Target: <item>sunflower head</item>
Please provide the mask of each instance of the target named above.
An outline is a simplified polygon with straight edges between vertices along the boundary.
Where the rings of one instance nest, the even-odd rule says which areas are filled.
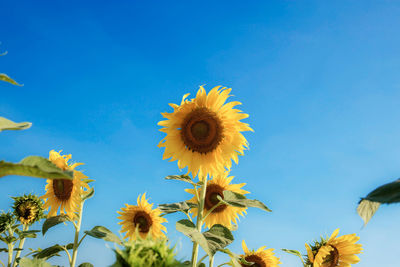
[[[74,169],[78,166],[83,164],[81,163],[76,163],[70,164],[71,155],[63,155],[53,150],[49,154],[49,160],[61,169],[73,171],[73,180],[63,179],[47,179],[47,184],[45,188],[46,194],[40,197],[45,200],[44,209],[50,209],[48,215],[49,217],[56,216],[60,208],[60,213],[68,215],[72,219],[76,219],[82,201],[82,197],[90,188],[84,179],[89,178],[80,171]]]
[[[207,214],[211,210],[212,210],[210,214],[205,218],[206,227],[211,228],[215,224],[221,224],[229,228],[232,228],[232,223],[236,224],[239,217],[239,215],[246,213],[246,208],[242,208],[230,206],[223,204],[215,207],[219,202],[219,197],[223,199],[224,197],[224,191],[230,191],[242,194],[246,194],[250,192],[241,189],[246,183],[238,184],[230,184],[230,183],[234,177],[232,176],[228,177],[228,172],[224,172],[223,174],[217,175],[207,182],[206,193],[203,213]],[[185,191],[194,195],[194,197],[188,201],[199,205],[196,195],[195,189],[186,189]],[[192,208],[191,211],[196,217],[198,214],[198,208]],[[198,189],[197,195],[200,195],[200,189]]]
[[[250,266],[261,267],[275,267],[281,264],[278,257],[275,256],[272,248],[267,250],[265,246],[264,246],[255,251],[253,250],[250,251],[247,247],[247,246],[244,240],[242,242],[242,247],[245,254],[240,256],[248,262],[254,264]],[[244,267],[249,266],[242,263],[239,263]]]
[[[13,212],[16,217],[18,221],[25,225],[30,225],[37,221],[38,221],[44,217],[43,210],[43,201],[35,195],[29,194],[30,195],[25,195],[18,197],[12,197],[14,200],[13,208]]]
[[[356,254],[362,253],[362,245],[355,243],[360,239],[354,234],[345,235],[338,237],[339,229],[336,229],[329,238],[321,238],[321,241],[315,241],[312,245],[306,244],[307,255],[306,262],[309,266],[317,267],[327,267],[346,266],[350,266],[360,261],[360,260]]]
[[[1,234],[14,224],[15,220],[15,218],[11,212],[6,212],[8,213],[2,212],[1,211],[0,218],[0,234]]]
[[[188,93],[184,96],[180,105],[169,104],[175,110],[171,113],[161,113],[168,120],[160,121],[158,124],[163,127],[160,131],[166,133],[166,137],[157,146],[165,148],[163,159],[171,158],[172,161],[177,160],[179,169],[187,167],[194,177],[199,174],[200,179],[207,175],[213,176],[218,174],[231,167],[231,160],[238,162],[238,155],[243,155],[243,151],[248,148],[248,144],[241,132],[253,130],[247,124],[239,121],[249,116],[234,108],[242,103],[236,101],[225,103],[227,99],[230,95],[231,89],[219,86],[215,87],[207,94],[204,88],[201,86],[197,93],[196,97],[190,100],[186,100]]]
[[[155,239],[165,237],[165,234],[161,231],[166,231],[165,226],[161,224],[167,221],[166,219],[160,216],[161,212],[158,208],[152,209],[153,204],[149,204],[146,198],[146,193],[141,196],[139,195],[137,199],[137,205],[130,205],[126,204],[126,207],[120,209],[123,211],[118,211],[116,212],[122,216],[117,217],[123,221],[118,223],[122,225],[122,232],[125,232],[125,238],[129,238],[129,240],[135,240],[139,234],[140,238],[145,238],[149,236]]]

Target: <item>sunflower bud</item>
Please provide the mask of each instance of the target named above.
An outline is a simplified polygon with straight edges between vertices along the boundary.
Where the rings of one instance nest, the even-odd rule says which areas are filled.
[[[43,209],[43,201],[35,195],[29,194],[30,195],[25,195],[18,197],[13,197],[14,201],[13,212],[16,217],[18,221],[25,225],[30,225],[39,220],[44,218]]]
[[[12,213],[10,212],[4,213],[6,212],[2,212],[0,215],[0,234],[1,234],[9,228],[10,226],[14,224],[15,220]]]

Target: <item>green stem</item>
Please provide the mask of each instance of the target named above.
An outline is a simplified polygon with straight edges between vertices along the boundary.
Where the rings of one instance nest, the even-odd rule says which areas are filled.
[[[1,265],[4,267],[5,267],[5,264],[0,260]]]
[[[7,266],[10,267],[12,266],[13,250],[14,246],[13,242],[12,242],[8,244],[8,262]],[[13,232],[11,228],[7,231],[9,232],[9,236],[12,237],[13,237]]]
[[[208,258],[208,254],[206,254],[197,262],[197,267],[207,256]]]
[[[197,218],[196,227],[199,232],[201,232],[201,230],[203,222],[203,212],[205,200],[207,184],[207,175],[204,179],[204,182],[201,188],[201,193],[198,210]],[[199,245],[198,243],[194,241],[193,243],[192,258],[192,267],[196,267],[197,263],[198,253]]]
[[[223,204],[223,202],[221,201],[219,202],[215,205],[207,212],[203,218],[203,222],[207,217],[207,215],[208,217],[210,213],[211,214],[215,209]]]
[[[213,267],[214,257],[214,255],[210,257],[209,262],[209,267]]]
[[[75,267],[77,255],[79,245],[78,244],[79,240],[79,236],[81,225],[82,220],[83,210],[84,201],[83,200],[80,206],[79,217],[79,218],[75,228],[75,235],[73,249],[73,253],[71,262],[70,266],[73,267]]]
[[[20,256],[25,242],[25,238],[22,238],[19,243],[18,250],[14,259],[13,265],[11,266],[16,267],[17,265],[17,260]],[[28,231],[29,227],[29,226],[24,224],[23,227],[23,231]]]
[[[71,266],[71,260],[72,262],[71,257],[71,256],[68,250],[65,246],[61,246],[61,247],[66,253],[68,257],[69,263]]]

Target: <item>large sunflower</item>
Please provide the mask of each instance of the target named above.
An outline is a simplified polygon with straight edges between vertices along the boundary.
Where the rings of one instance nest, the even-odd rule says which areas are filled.
[[[272,248],[268,249],[267,250],[265,246],[261,247],[256,251],[252,250],[250,251],[247,247],[245,242],[243,239],[242,243],[242,247],[245,254],[240,256],[246,260],[246,261],[250,263],[254,263],[254,264],[250,266],[263,267],[275,267],[279,265],[277,264],[281,264],[278,257],[275,256]],[[241,266],[245,267],[249,266],[242,263]]]
[[[135,241],[136,237],[136,228],[142,238],[146,238],[149,233],[153,239],[157,239],[161,237],[165,237],[165,234],[161,231],[166,231],[166,227],[160,223],[167,222],[166,218],[160,217],[161,212],[158,208],[152,209],[153,204],[149,204],[146,198],[146,194],[143,194],[142,197],[138,196],[137,201],[137,205],[132,205],[124,204],[127,206],[125,208],[121,208],[122,211],[117,211],[121,216],[117,218],[123,221],[118,223],[122,225],[122,232],[126,232],[125,237]]]
[[[321,267],[350,266],[360,261],[360,260],[356,254],[362,253],[362,245],[355,243],[360,239],[354,234],[350,234],[337,237],[340,229],[336,229],[332,234],[328,240],[322,239],[321,242],[315,242],[311,247],[307,244],[305,244],[307,251],[307,262],[314,267]]]
[[[68,215],[71,219],[75,219],[79,211],[82,200],[81,196],[89,186],[81,179],[88,178],[80,171],[75,170],[76,167],[84,163],[79,163],[69,164],[68,162],[72,156],[70,155],[65,155],[61,156],[59,152],[51,150],[49,154],[49,160],[63,170],[68,170],[73,171],[73,180],[61,179],[47,179],[46,194],[40,197],[45,200],[44,209],[50,208],[48,215],[49,217],[56,216],[60,207],[60,213]]]
[[[209,212],[219,201],[217,197],[219,196],[223,199],[224,195],[223,194],[224,191],[230,191],[242,194],[246,194],[250,192],[241,189],[246,183],[236,184],[230,184],[230,183],[234,177],[233,176],[227,177],[228,172],[224,172],[224,174],[213,177],[207,184],[206,190],[206,194],[205,198],[203,216]],[[221,224],[229,228],[232,226],[233,221],[236,225],[236,221],[242,213],[246,213],[246,208],[242,208],[230,206],[223,204],[214,209],[205,219],[206,227],[210,228],[215,224]],[[195,189],[186,189],[185,191],[194,195],[194,197],[188,201],[190,202],[198,204],[196,196]],[[192,208],[191,211],[196,217],[198,213],[198,208]],[[200,195],[201,189],[198,189],[198,195]]]
[[[227,168],[231,167],[231,159],[238,163],[238,155],[243,155],[243,151],[248,148],[248,144],[245,138],[241,133],[243,131],[252,131],[248,124],[239,121],[249,116],[234,108],[242,103],[236,101],[225,103],[232,89],[219,86],[213,88],[207,95],[204,88],[201,85],[195,98],[190,100],[185,99],[189,94],[184,95],[181,105],[169,104],[175,110],[171,113],[161,113],[168,120],[160,121],[158,125],[165,127],[159,130],[167,134],[165,138],[159,143],[158,147],[165,147],[163,159],[171,158],[171,161],[178,160],[178,168],[183,168],[188,167],[188,171],[194,176],[198,174],[201,180],[207,174],[213,176],[223,172]]]

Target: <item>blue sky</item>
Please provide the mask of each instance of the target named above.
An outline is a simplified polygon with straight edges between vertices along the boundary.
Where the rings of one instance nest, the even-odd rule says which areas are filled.
[[[2,132],[0,138],[0,159],[16,162],[28,155],[47,156],[51,148],[73,154],[73,160],[86,163],[80,168],[95,180],[96,196],[86,203],[82,228],[89,229],[96,225],[103,225],[116,232],[120,231],[116,211],[126,203],[134,204],[138,194],[146,192],[155,204],[183,201],[191,196],[183,191],[186,185],[162,179],[167,175],[180,173],[176,163],[161,160],[163,151],[155,146],[163,136],[156,123],[162,119],[161,112],[170,111],[168,103],[178,103],[185,93],[195,94],[199,85],[205,84],[207,90],[217,85],[232,87],[233,99],[243,102],[241,109],[251,116],[246,120],[256,132],[245,134],[251,147],[231,170],[237,183],[245,182],[251,197],[264,201],[274,212],[268,214],[258,210],[250,210],[240,223],[231,250],[240,254],[242,238],[251,249],[264,246],[275,248],[284,266],[300,266],[298,259],[277,250],[281,248],[297,249],[305,252],[304,243],[339,228],[342,234],[357,233],[364,248],[359,267],[376,266],[397,267],[399,206],[382,207],[367,227],[362,228],[362,222],[356,213],[357,200],[373,189],[400,176],[400,108],[400,59],[400,3],[395,1],[260,1],[202,1],[45,1],[41,2],[21,1],[14,3],[9,1],[2,4],[0,35],[1,50],[10,52],[0,59],[0,70],[24,84],[22,88],[0,83],[0,115],[16,121],[32,121],[32,129],[19,132]],[[19,177],[8,177],[0,180],[0,209],[6,210],[11,203],[9,197],[32,192],[44,195],[45,180]],[[96,266],[107,266],[115,260],[112,251],[104,242],[87,238],[79,253],[78,262],[90,261]],[[180,248],[178,257],[188,259],[190,255],[189,241],[174,229],[175,222],[184,216],[171,214],[167,225],[169,238]],[[60,226],[49,231],[47,239],[38,241],[41,248],[57,243],[70,243],[73,238],[71,226]],[[66,264],[64,259],[56,259],[53,263]],[[216,263],[222,263],[226,258],[220,255]],[[27,242],[27,246],[37,247],[38,243]]]

